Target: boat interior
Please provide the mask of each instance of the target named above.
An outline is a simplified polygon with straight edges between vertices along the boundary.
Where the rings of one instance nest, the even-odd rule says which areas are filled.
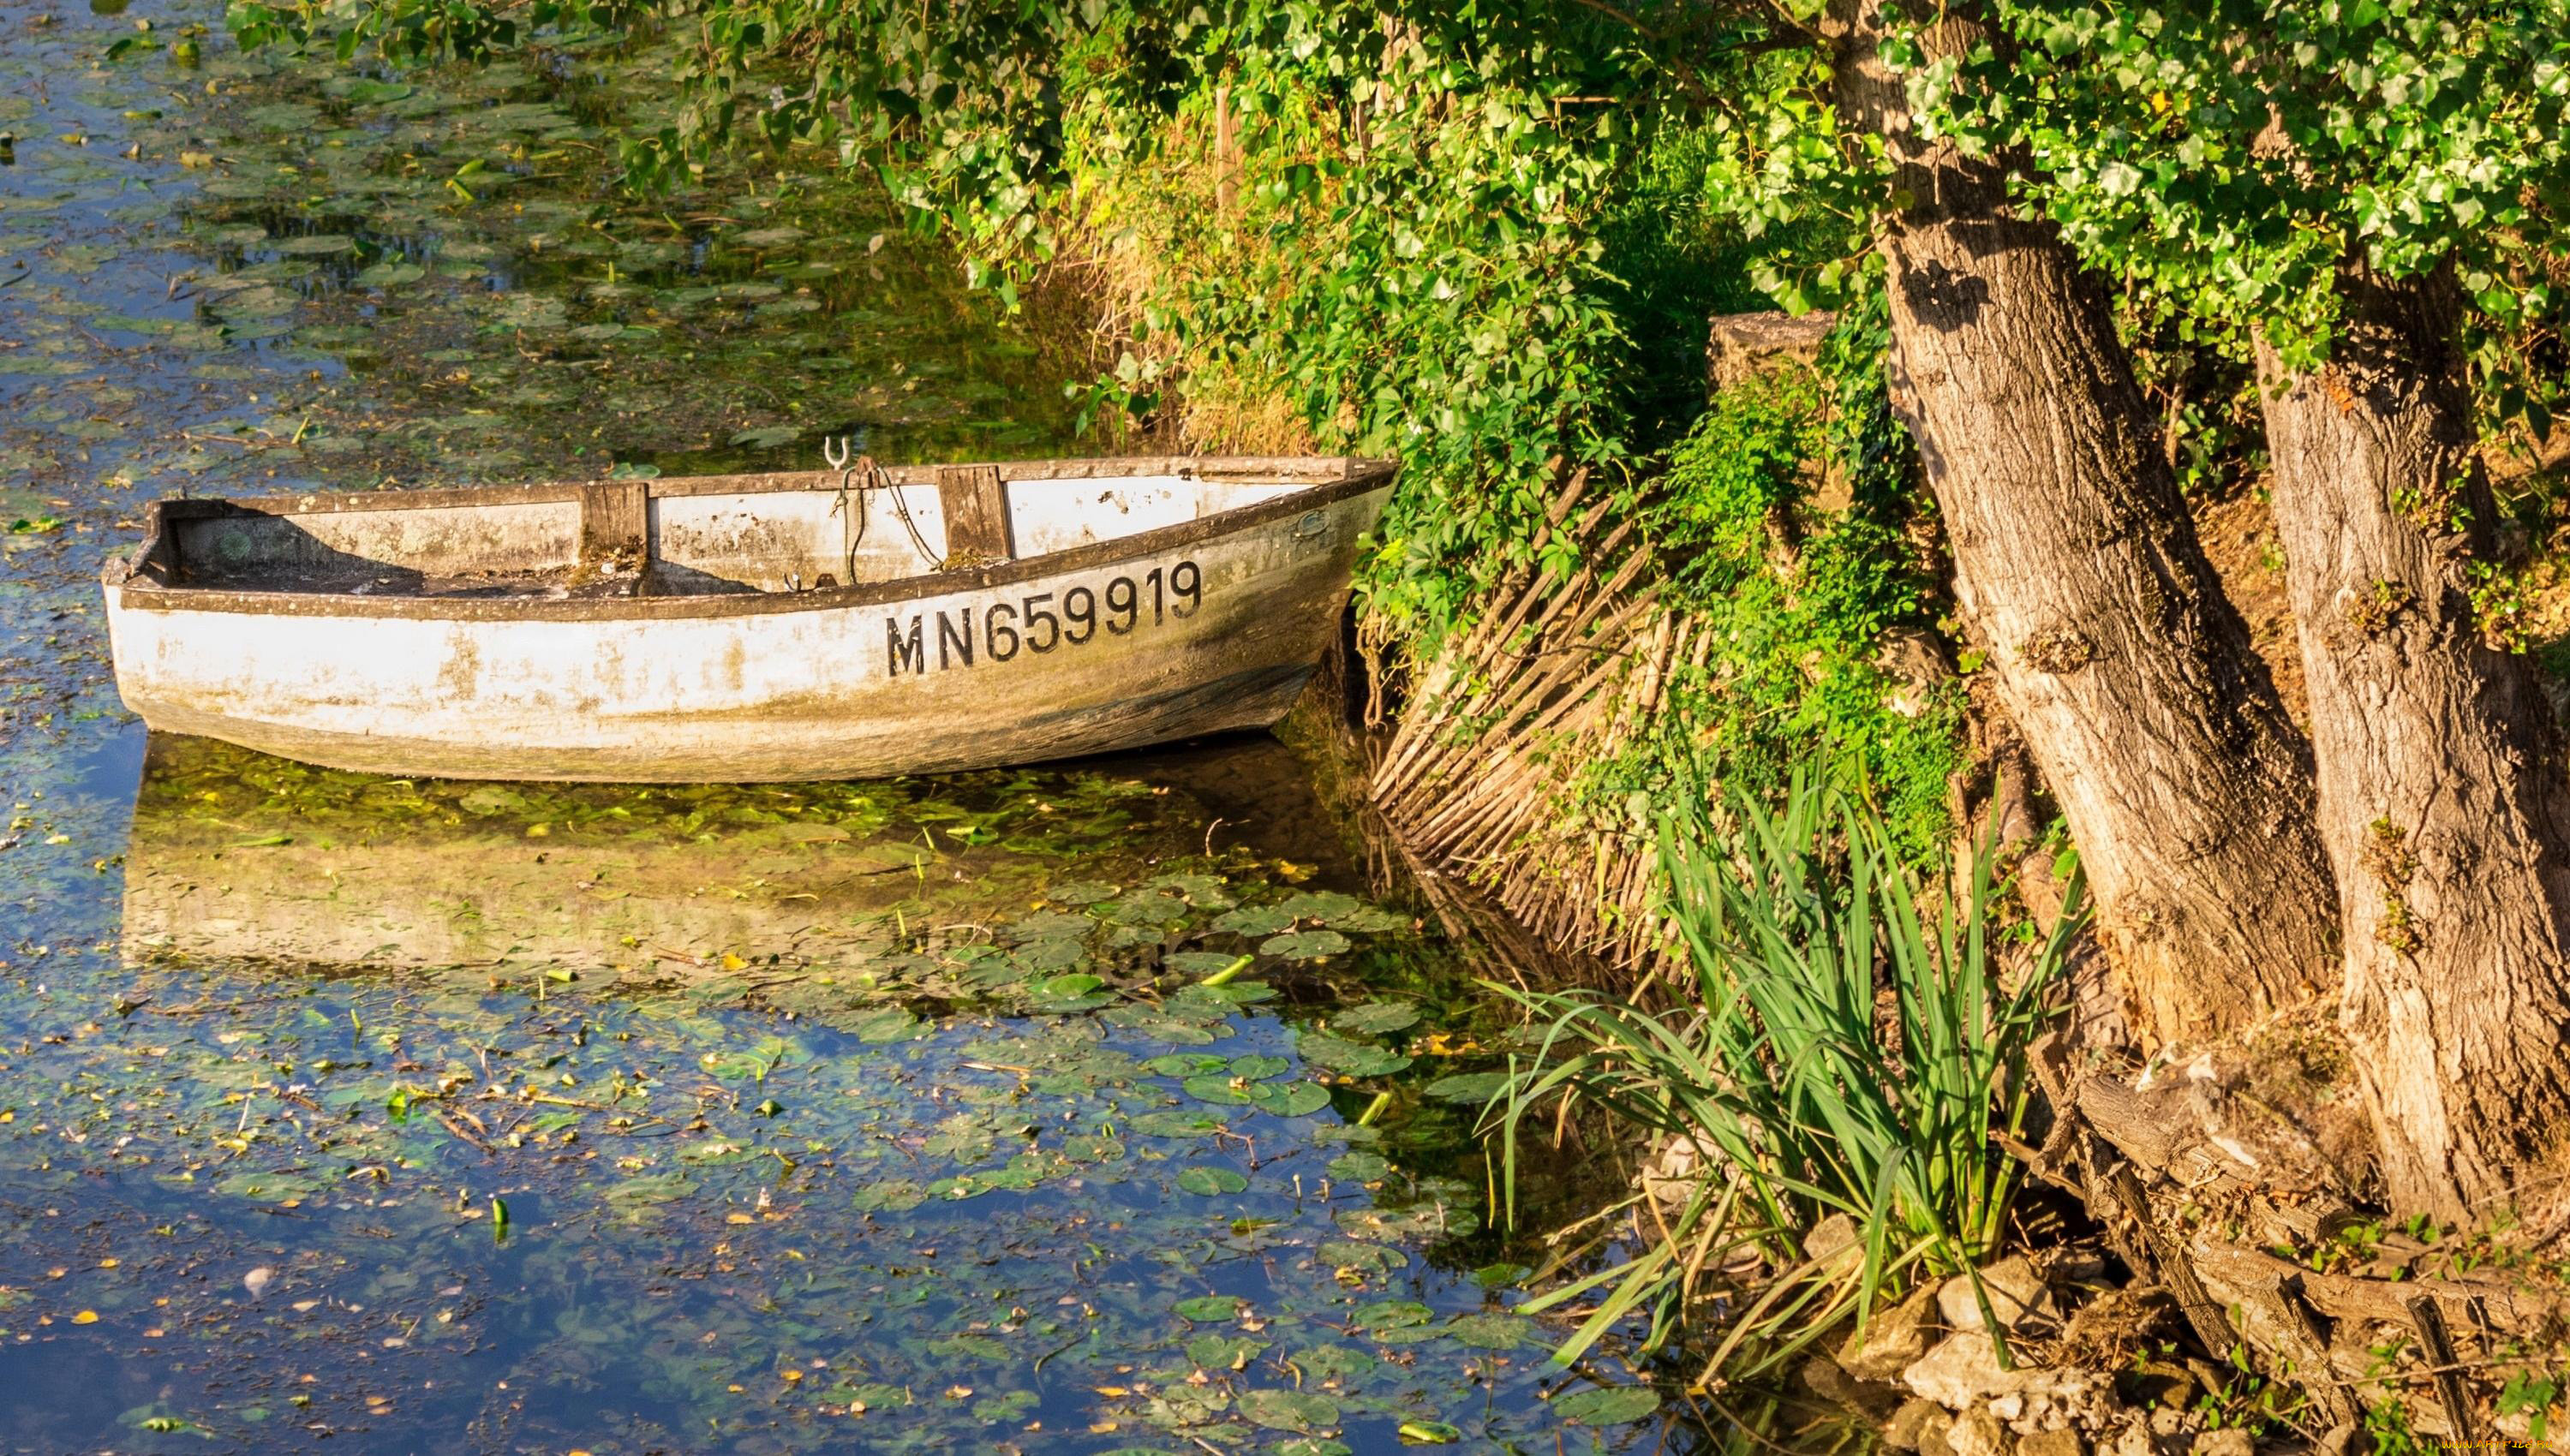
[[[325,495],[246,502],[172,501],[155,508],[160,525],[139,566],[142,577],[162,587],[382,595],[493,597],[599,597],[799,591],[894,580],[1056,552],[1204,519],[1348,479],[1360,463],[1336,459],[1212,460],[1174,459],[839,470],[783,475],[605,481],[566,486]]]

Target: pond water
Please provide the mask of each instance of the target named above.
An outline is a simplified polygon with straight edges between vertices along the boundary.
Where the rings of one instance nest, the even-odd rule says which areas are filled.
[[[683,196],[621,198],[608,182],[620,131],[656,125],[617,80],[666,56],[568,52],[477,72],[397,77],[236,53],[204,3],[55,2],[0,9],[0,1444],[6,1452],[1381,1451],[1412,1443],[1488,1451],[1706,1449],[1742,1436],[1607,1357],[1561,1371],[1543,1357],[1563,1328],[1512,1311],[1540,1245],[1488,1230],[1488,1169],[1472,1131],[1493,1029],[1457,952],[1375,886],[1299,759],[1264,737],[1051,768],[861,785],[629,789],[369,780],[142,732],[114,697],[94,576],[152,497],[816,465],[825,434],[896,460],[1072,450],[1071,346],[964,291],[958,268],[817,159],[749,161]]]

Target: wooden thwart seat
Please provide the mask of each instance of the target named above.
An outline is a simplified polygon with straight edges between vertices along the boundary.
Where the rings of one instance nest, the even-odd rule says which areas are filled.
[[[641,568],[647,559],[649,543],[647,484],[639,480],[588,482],[580,487],[579,564],[589,567],[632,570]]]
[[[946,554],[942,569],[985,565],[1012,560],[1015,556],[1005,488],[999,471],[994,465],[939,467],[936,476],[946,534]]]

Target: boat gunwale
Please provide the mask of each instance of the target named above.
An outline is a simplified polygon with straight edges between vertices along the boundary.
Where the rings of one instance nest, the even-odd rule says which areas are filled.
[[[327,492],[240,499],[183,498],[155,501],[146,510],[144,539],[132,551],[110,553],[102,569],[103,585],[121,590],[121,607],[157,611],[211,611],[272,616],[342,616],[442,620],[551,621],[678,619],[856,608],[991,589],[1055,574],[1081,571],[1198,544],[1386,489],[1398,470],[1397,462],[1356,457],[1142,456],[993,463],[1005,481],[1088,481],[1167,476],[1198,479],[1313,474],[1312,488],[1140,533],[978,567],[797,591],[586,598],[536,597],[434,597],[170,585],[150,580],[141,567],[170,545],[169,521],[237,515],[311,516],[363,511],[470,509],[495,506],[555,504],[579,500],[586,482],[368,492]],[[843,472],[827,470],[678,478],[645,482],[653,498],[792,493],[828,488]],[[933,485],[942,466],[879,467],[887,486]]]

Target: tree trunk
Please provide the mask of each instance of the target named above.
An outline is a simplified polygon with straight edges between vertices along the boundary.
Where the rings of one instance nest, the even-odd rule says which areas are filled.
[[[2381,1148],[2384,1181],[2394,1206],[2451,1220],[2487,1217],[2510,1195],[2527,1164],[2570,1135],[2570,1079],[2562,1059],[2570,1018],[2564,927],[2570,927],[2570,787],[2551,713],[2528,659],[2485,643],[2470,597],[2469,565],[2490,559],[2495,508],[2478,462],[2450,276],[2384,281],[2352,266],[2341,281],[2343,316],[2330,365],[2316,375],[2290,376],[2262,344],[2259,363],[2274,470],[2273,502],[2310,693],[2322,834],[2337,874],[2345,933],[2345,1016]]]
[[[2202,550],[2097,279],[2083,270],[2047,221],[2020,212],[2007,195],[2006,159],[1975,161],[1913,132],[1901,83],[1881,65],[1879,0],[1834,0],[1841,117],[1881,134],[1894,161],[1897,206],[1879,232],[1891,290],[1894,401],[1921,448],[1954,558],[1956,595],[1966,627],[1986,651],[2004,702],[2070,823],[2139,1031],[2165,1044],[2222,1034],[2332,982],[2336,908],[2316,827],[2309,755]],[[1967,45],[1980,33],[1952,6],[1929,40],[1934,51]]]

